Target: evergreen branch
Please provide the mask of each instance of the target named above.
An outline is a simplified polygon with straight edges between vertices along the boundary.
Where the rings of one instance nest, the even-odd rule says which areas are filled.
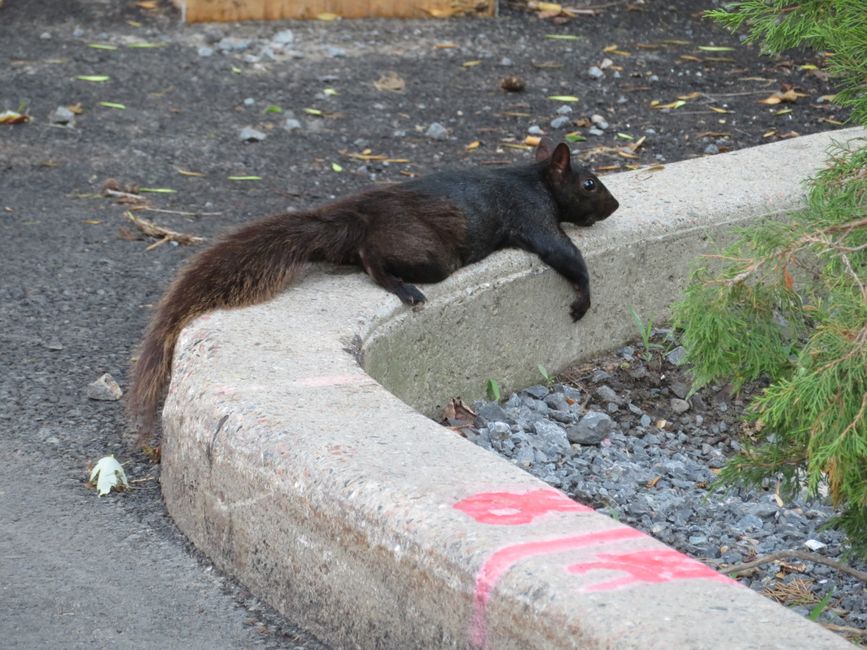
[[[730,576],[737,576],[757,567],[772,562],[788,559],[797,559],[826,565],[856,578],[867,583],[867,572],[860,571],[840,562],[812,552],[791,549],[775,552],[758,558],[750,562],[720,568],[721,571]]]

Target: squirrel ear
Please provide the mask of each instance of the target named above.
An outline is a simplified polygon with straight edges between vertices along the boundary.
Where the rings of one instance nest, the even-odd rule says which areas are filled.
[[[535,151],[535,159],[539,162],[546,160],[551,157],[554,147],[553,141],[548,136],[543,136],[540,140]]]
[[[571,152],[568,146],[564,143],[560,143],[556,147],[551,155],[551,167],[558,172],[563,173],[569,170],[571,166]]]

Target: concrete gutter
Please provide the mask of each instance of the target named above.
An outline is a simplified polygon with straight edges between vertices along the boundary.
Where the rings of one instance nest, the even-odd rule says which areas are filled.
[[[578,359],[622,344],[635,333],[626,309],[632,304],[643,318],[663,320],[695,257],[735,225],[790,211],[803,203],[802,182],[822,166],[829,143],[867,134],[852,128],[666,166],[664,171],[617,174],[604,179],[623,206],[608,222],[574,233],[591,269],[595,306],[577,326],[568,319],[569,286],[533,257],[514,251],[501,253],[425,290],[430,303],[413,312],[358,273],[335,275],[317,271],[266,305],[203,316],[184,331],[176,357],[175,372],[165,410],[162,485],[167,507],[182,531],[220,567],[237,577],[255,593],[338,648],[811,648],[848,648],[849,643],[645,535],[579,505],[504,460],[482,450],[427,418],[452,396],[477,397],[489,376],[509,388],[536,382],[538,362],[553,372]]]

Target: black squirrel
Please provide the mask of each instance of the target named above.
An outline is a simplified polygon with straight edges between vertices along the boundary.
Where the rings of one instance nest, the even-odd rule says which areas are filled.
[[[444,171],[397,184],[374,187],[306,211],[279,214],[247,224],[192,257],[166,290],[145,332],[127,401],[128,414],[141,426],[140,443],[153,433],[157,408],[170,378],[173,353],[180,332],[194,317],[215,309],[248,305],[269,300],[295,277],[307,261],[359,265],[375,282],[409,305],[424,303],[427,298],[411,283],[438,283],[459,268],[482,259],[498,249],[514,247],[533,252],[571,283],[577,295],[569,310],[574,321],[581,319],[590,307],[589,273],[581,254],[560,226],[563,221],[587,227],[613,213],[619,204],[594,174],[584,167],[572,167],[569,146],[543,139],[537,147],[534,163],[484,170]]]

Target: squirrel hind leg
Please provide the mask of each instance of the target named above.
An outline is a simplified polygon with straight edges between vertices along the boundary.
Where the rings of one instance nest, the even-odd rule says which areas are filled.
[[[382,264],[376,257],[369,254],[364,248],[360,248],[358,252],[360,263],[365,272],[378,284],[385,289],[395,294],[406,305],[417,305],[426,302],[426,296],[415,286],[386,271]]]

